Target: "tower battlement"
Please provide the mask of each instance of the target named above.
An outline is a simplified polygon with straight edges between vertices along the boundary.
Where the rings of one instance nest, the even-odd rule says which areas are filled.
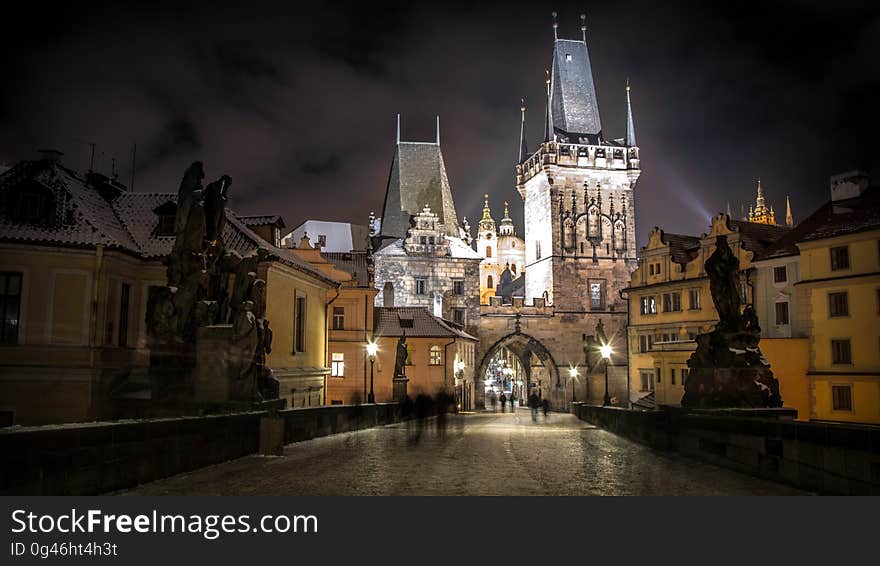
[[[605,171],[612,170],[626,170],[639,171],[639,148],[609,145],[578,144],[555,142],[545,142],[540,145],[538,150],[516,167],[516,181],[518,188],[543,170],[545,165],[556,165],[562,167],[572,167]]]

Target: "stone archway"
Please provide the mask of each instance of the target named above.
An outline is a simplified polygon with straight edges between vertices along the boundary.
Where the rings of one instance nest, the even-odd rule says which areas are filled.
[[[524,356],[534,354],[545,366],[553,382],[547,387],[557,387],[560,383],[559,367],[550,350],[538,340],[530,335],[519,332],[513,332],[497,340],[485,351],[476,369],[476,373],[474,377],[475,400],[478,407],[485,407],[484,378],[488,368],[490,360],[503,348],[509,348],[525,364]]]

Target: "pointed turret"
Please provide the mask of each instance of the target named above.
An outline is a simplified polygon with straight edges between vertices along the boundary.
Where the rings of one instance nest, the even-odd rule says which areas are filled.
[[[484,193],[484,206],[482,212],[482,216],[479,225],[479,229],[481,233],[489,231],[494,232],[496,228],[495,222],[491,215],[488,197],[488,193]]]
[[[774,212],[772,206],[767,206],[765,200],[761,179],[758,177],[757,188],[757,194],[755,206],[753,212],[750,206],[750,212],[748,218],[749,222],[763,224],[776,225]]]
[[[545,136],[544,141],[547,142],[555,141],[555,137],[552,112],[551,103],[551,82],[549,70],[545,70],[546,77],[545,81],[546,85],[546,98],[545,129]]]
[[[398,114],[396,146],[386,191],[380,233],[382,240],[405,238],[411,225],[411,218],[420,212],[426,203],[439,216],[448,236],[459,237],[459,228],[455,207],[442,153],[439,143],[439,129],[436,141],[426,142],[401,141],[400,128],[400,119]]]
[[[509,215],[509,204],[506,200],[504,203],[504,213],[500,223],[499,234],[502,236],[514,236],[514,225],[512,220]]]
[[[786,217],[785,222],[787,227],[794,227],[794,222],[789,198],[790,197],[786,196]]]
[[[580,137],[585,137],[590,143],[598,143],[602,136],[602,129],[591,65],[586,40],[586,17],[582,16],[582,40],[574,40],[555,38],[552,74],[552,86],[550,98],[551,113],[550,120],[555,130],[564,134],[572,142],[578,142]]]
[[[525,134],[525,115],[526,107],[523,97],[521,100],[521,129],[519,149],[519,158],[518,163],[522,163],[528,155],[528,152]]]
[[[634,124],[633,115],[631,105],[630,91],[631,89],[628,77],[626,83],[627,114],[626,119],[626,146],[633,147],[637,145]]]

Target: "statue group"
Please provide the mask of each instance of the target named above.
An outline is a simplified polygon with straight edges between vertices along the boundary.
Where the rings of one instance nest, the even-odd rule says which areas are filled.
[[[225,175],[203,187],[204,171],[202,162],[194,162],[185,172],[178,191],[174,245],[167,259],[167,286],[150,288],[146,321],[151,354],[150,367],[154,385],[154,399],[186,398],[195,366],[197,339],[201,327],[230,324],[229,356],[215,361],[225,366],[225,374],[230,376],[229,401],[247,403],[278,397],[278,384],[266,362],[266,355],[271,352],[272,333],[266,314],[266,282],[258,277],[260,263],[267,259],[268,251],[259,247],[243,258],[236,250],[226,250],[223,236],[226,225],[225,205],[231,178]]]
[[[774,377],[769,364],[759,350],[760,330],[757,316],[751,304],[742,309],[741,286],[739,276],[739,261],[729,246],[726,236],[718,235],[716,241],[716,250],[705,262],[705,269],[709,277],[712,299],[719,316],[719,321],[714,331],[696,336],[697,348],[688,361],[689,372],[681,405],[688,408],[760,408],[783,407],[778,380]]]

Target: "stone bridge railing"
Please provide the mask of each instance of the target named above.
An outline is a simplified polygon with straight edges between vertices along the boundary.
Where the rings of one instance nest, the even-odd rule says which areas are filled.
[[[7,428],[0,431],[0,495],[91,495],[116,491],[255,453],[260,449],[261,421],[268,413],[263,411],[208,416]],[[281,410],[274,414],[283,419],[284,444],[398,422],[404,418],[398,404],[376,404],[372,405],[341,405]]]
[[[678,451],[682,455],[802,489],[826,494],[865,495],[880,495],[880,427],[721,415],[695,414],[674,408],[656,411],[642,411],[575,403],[571,411],[581,419],[617,434],[662,450]]]

